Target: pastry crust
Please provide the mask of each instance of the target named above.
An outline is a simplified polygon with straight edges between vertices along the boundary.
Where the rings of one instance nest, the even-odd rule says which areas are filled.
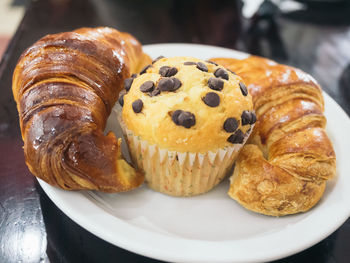
[[[258,119],[249,142],[244,146],[237,160],[228,194],[246,208],[259,213],[275,216],[280,216],[307,211],[319,201],[323,194],[327,180],[333,178],[336,173],[336,157],[331,143],[325,131],[326,119],[323,114],[324,106],[321,88],[311,76],[298,69],[278,64],[273,61],[255,56],[242,60],[223,58],[217,58],[212,60],[234,71],[243,78],[252,96],[256,113]]]
[[[115,192],[130,190],[141,184],[144,176],[127,164],[121,157],[119,143],[113,133],[103,134],[107,118],[123,87],[123,81],[132,73],[137,72],[146,64],[150,63],[150,58],[142,52],[142,48],[139,42],[129,34],[120,32],[114,29],[105,28],[82,28],[74,31],[45,36],[25,51],[19,60],[13,75],[13,93],[18,109],[22,136],[24,143],[24,152],[27,165],[33,174],[50,184],[68,190],[88,189]]]

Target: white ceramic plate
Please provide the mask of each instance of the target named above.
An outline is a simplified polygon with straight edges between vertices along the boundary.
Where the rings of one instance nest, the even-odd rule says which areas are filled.
[[[307,248],[322,240],[332,233],[350,216],[350,165],[347,159],[350,155],[350,119],[339,106],[325,93],[326,113],[328,121],[328,134],[333,142],[337,158],[337,178],[328,183],[325,193],[320,202],[309,212],[280,218],[269,217],[247,211],[226,195],[229,185],[227,179],[213,190],[204,195],[190,198],[179,198],[167,196],[153,191],[144,186],[134,191],[118,194],[106,194],[86,191],[74,192],[64,191],[53,187],[39,180],[42,187],[55,204],[74,221],[97,236],[113,244],[136,253],[162,260],[176,262],[249,262],[273,260],[291,255]],[[144,50],[153,57],[162,56],[192,56],[204,59],[212,57],[224,57],[245,58],[247,54],[227,49],[209,46],[188,44],[160,44],[144,46]]]

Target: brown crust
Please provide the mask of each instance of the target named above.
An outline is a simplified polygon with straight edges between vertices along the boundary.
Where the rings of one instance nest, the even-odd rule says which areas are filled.
[[[327,180],[335,176],[336,170],[335,154],[331,143],[325,131],[326,120],[323,114],[324,104],[321,89],[315,80],[309,75],[300,70],[285,65],[281,65],[267,59],[252,56],[243,60],[223,58],[211,59],[214,61],[234,71],[243,78],[253,99],[254,105],[258,120],[256,124],[248,145],[244,146],[237,161],[234,173],[231,179],[229,195],[245,207],[253,211],[268,215],[279,216],[306,211],[315,205],[323,195]]]
[[[20,119],[21,130],[24,143],[24,152],[27,164],[31,172],[48,183],[68,190],[87,189],[114,192],[130,190],[141,184],[143,180],[143,175],[128,166],[129,173],[119,173],[121,160],[119,142],[111,132],[106,137],[103,133],[108,116],[123,87],[123,81],[133,73],[138,72],[140,68],[150,62],[150,58],[143,53],[140,43],[130,35],[110,28],[82,28],[75,31],[46,36],[41,39],[23,53],[15,69],[13,77],[13,94],[16,101]]]

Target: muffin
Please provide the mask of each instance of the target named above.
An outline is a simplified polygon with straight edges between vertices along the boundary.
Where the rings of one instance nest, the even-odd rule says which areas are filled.
[[[249,136],[256,119],[251,98],[241,78],[234,73],[210,61],[204,61],[190,57],[175,57],[171,58],[159,58],[140,72],[139,76],[133,76],[125,81],[125,93],[120,96],[119,103],[123,105],[120,122],[127,139],[130,152],[134,163],[144,171],[147,184],[154,190],[173,196],[191,196],[201,194],[210,190],[222,180],[236,159],[237,155]]]

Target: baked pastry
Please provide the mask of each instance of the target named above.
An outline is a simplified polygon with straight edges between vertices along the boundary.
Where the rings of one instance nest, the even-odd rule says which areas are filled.
[[[13,93],[18,109],[22,136],[24,143],[24,152],[27,166],[33,174],[50,184],[68,190],[86,189],[113,192],[125,191],[135,188],[143,182],[144,176],[129,165],[121,157],[119,147],[120,143],[113,133],[103,134],[106,121],[112,107],[117,100],[119,91],[123,88],[123,81],[133,73],[138,71],[146,64],[150,63],[150,58],[142,52],[141,46],[135,38],[128,34],[109,28],[82,28],[74,31],[45,36],[25,51],[19,60],[13,75]]]
[[[233,163],[239,151],[246,140],[256,119],[251,98],[240,77],[213,63],[190,57],[159,58],[145,69],[138,76],[129,80],[126,86],[127,94],[123,97],[122,122],[133,160],[144,173],[149,186],[156,191],[175,196],[186,196],[197,195],[208,191],[220,182]]]
[[[216,62],[234,71],[244,79],[251,94],[258,120],[250,140],[244,147],[237,161],[228,194],[246,208],[259,213],[275,216],[280,216],[307,211],[319,201],[325,189],[327,180],[335,176],[336,172],[336,159],[332,144],[325,131],[326,119],[323,114],[324,106],[321,88],[311,76],[298,69],[278,64],[273,61],[255,56],[242,60],[223,58],[212,59]]]

